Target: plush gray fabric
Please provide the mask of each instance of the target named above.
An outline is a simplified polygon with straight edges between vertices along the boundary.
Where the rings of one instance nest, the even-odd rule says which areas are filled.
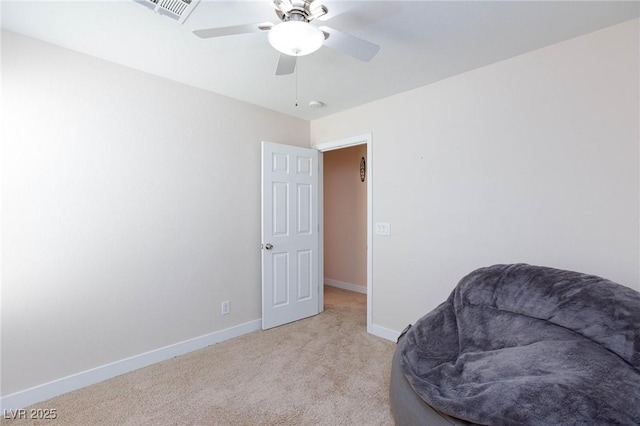
[[[599,277],[563,270],[518,264],[494,266],[477,270],[462,279],[445,302],[417,322],[406,334],[407,341],[402,354],[402,366],[407,380],[422,399],[441,412],[474,423],[492,425],[588,425],[640,425],[640,293]]]
[[[405,376],[401,364],[401,358],[406,339],[400,338],[392,359],[389,390],[390,406],[394,421],[396,426],[469,426],[468,422],[450,417],[436,411],[418,396],[410,385]]]

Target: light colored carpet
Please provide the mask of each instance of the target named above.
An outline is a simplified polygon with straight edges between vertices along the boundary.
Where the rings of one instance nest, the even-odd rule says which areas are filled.
[[[57,408],[58,420],[52,421],[34,420],[32,424],[79,425],[393,425],[389,407],[388,392],[391,358],[396,344],[366,333],[366,295],[325,286],[325,311],[320,315],[266,331],[258,331],[120,376],[52,399],[29,408]],[[29,420],[2,421],[7,425],[28,425]]]

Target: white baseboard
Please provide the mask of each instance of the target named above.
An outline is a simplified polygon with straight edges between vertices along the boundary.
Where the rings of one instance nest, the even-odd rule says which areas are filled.
[[[367,287],[350,283],[340,281],[326,278],[324,280],[324,284],[334,287],[342,289],[356,292],[364,294],[367,294]]]
[[[391,341],[396,342],[400,334],[400,332],[376,325],[372,323],[368,328],[367,332],[371,334]]]
[[[21,391],[0,398],[0,412],[4,413],[10,410],[17,410],[71,391],[85,387],[134,370],[206,347],[253,331],[260,330],[262,323],[260,319],[194,338],[137,355],[49,382]]]

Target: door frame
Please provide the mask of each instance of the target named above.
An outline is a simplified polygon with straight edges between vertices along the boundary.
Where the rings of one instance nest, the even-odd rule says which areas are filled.
[[[311,146],[321,152],[318,162],[319,166],[319,263],[318,271],[319,277],[319,285],[324,287],[324,237],[323,196],[324,192],[323,173],[323,152],[365,144],[367,148],[366,176],[367,190],[367,292],[367,332],[373,335],[372,326],[373,284],[373,186],[372,172],[373,168],[372,143],[372,133],[365,134],[348,138],[313,145]],[[319,311],[322,312],[324,308],[324,290],[319,291]]]

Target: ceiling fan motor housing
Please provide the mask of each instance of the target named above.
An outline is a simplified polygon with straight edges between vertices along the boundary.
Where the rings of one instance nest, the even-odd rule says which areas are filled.
[[[314,4],[314,0],[274,0],[275,11],[279,19],[284,22],[289,21],[298,21],[309,22],[328,13],[326,6],[319,4]]]
[[[290,11],[288,16],[287,16],[282,20],[285,22],[295,22],[295,21],[308,23],[310,21],[304,12],[299,10],[293,9],[295,10]]]

